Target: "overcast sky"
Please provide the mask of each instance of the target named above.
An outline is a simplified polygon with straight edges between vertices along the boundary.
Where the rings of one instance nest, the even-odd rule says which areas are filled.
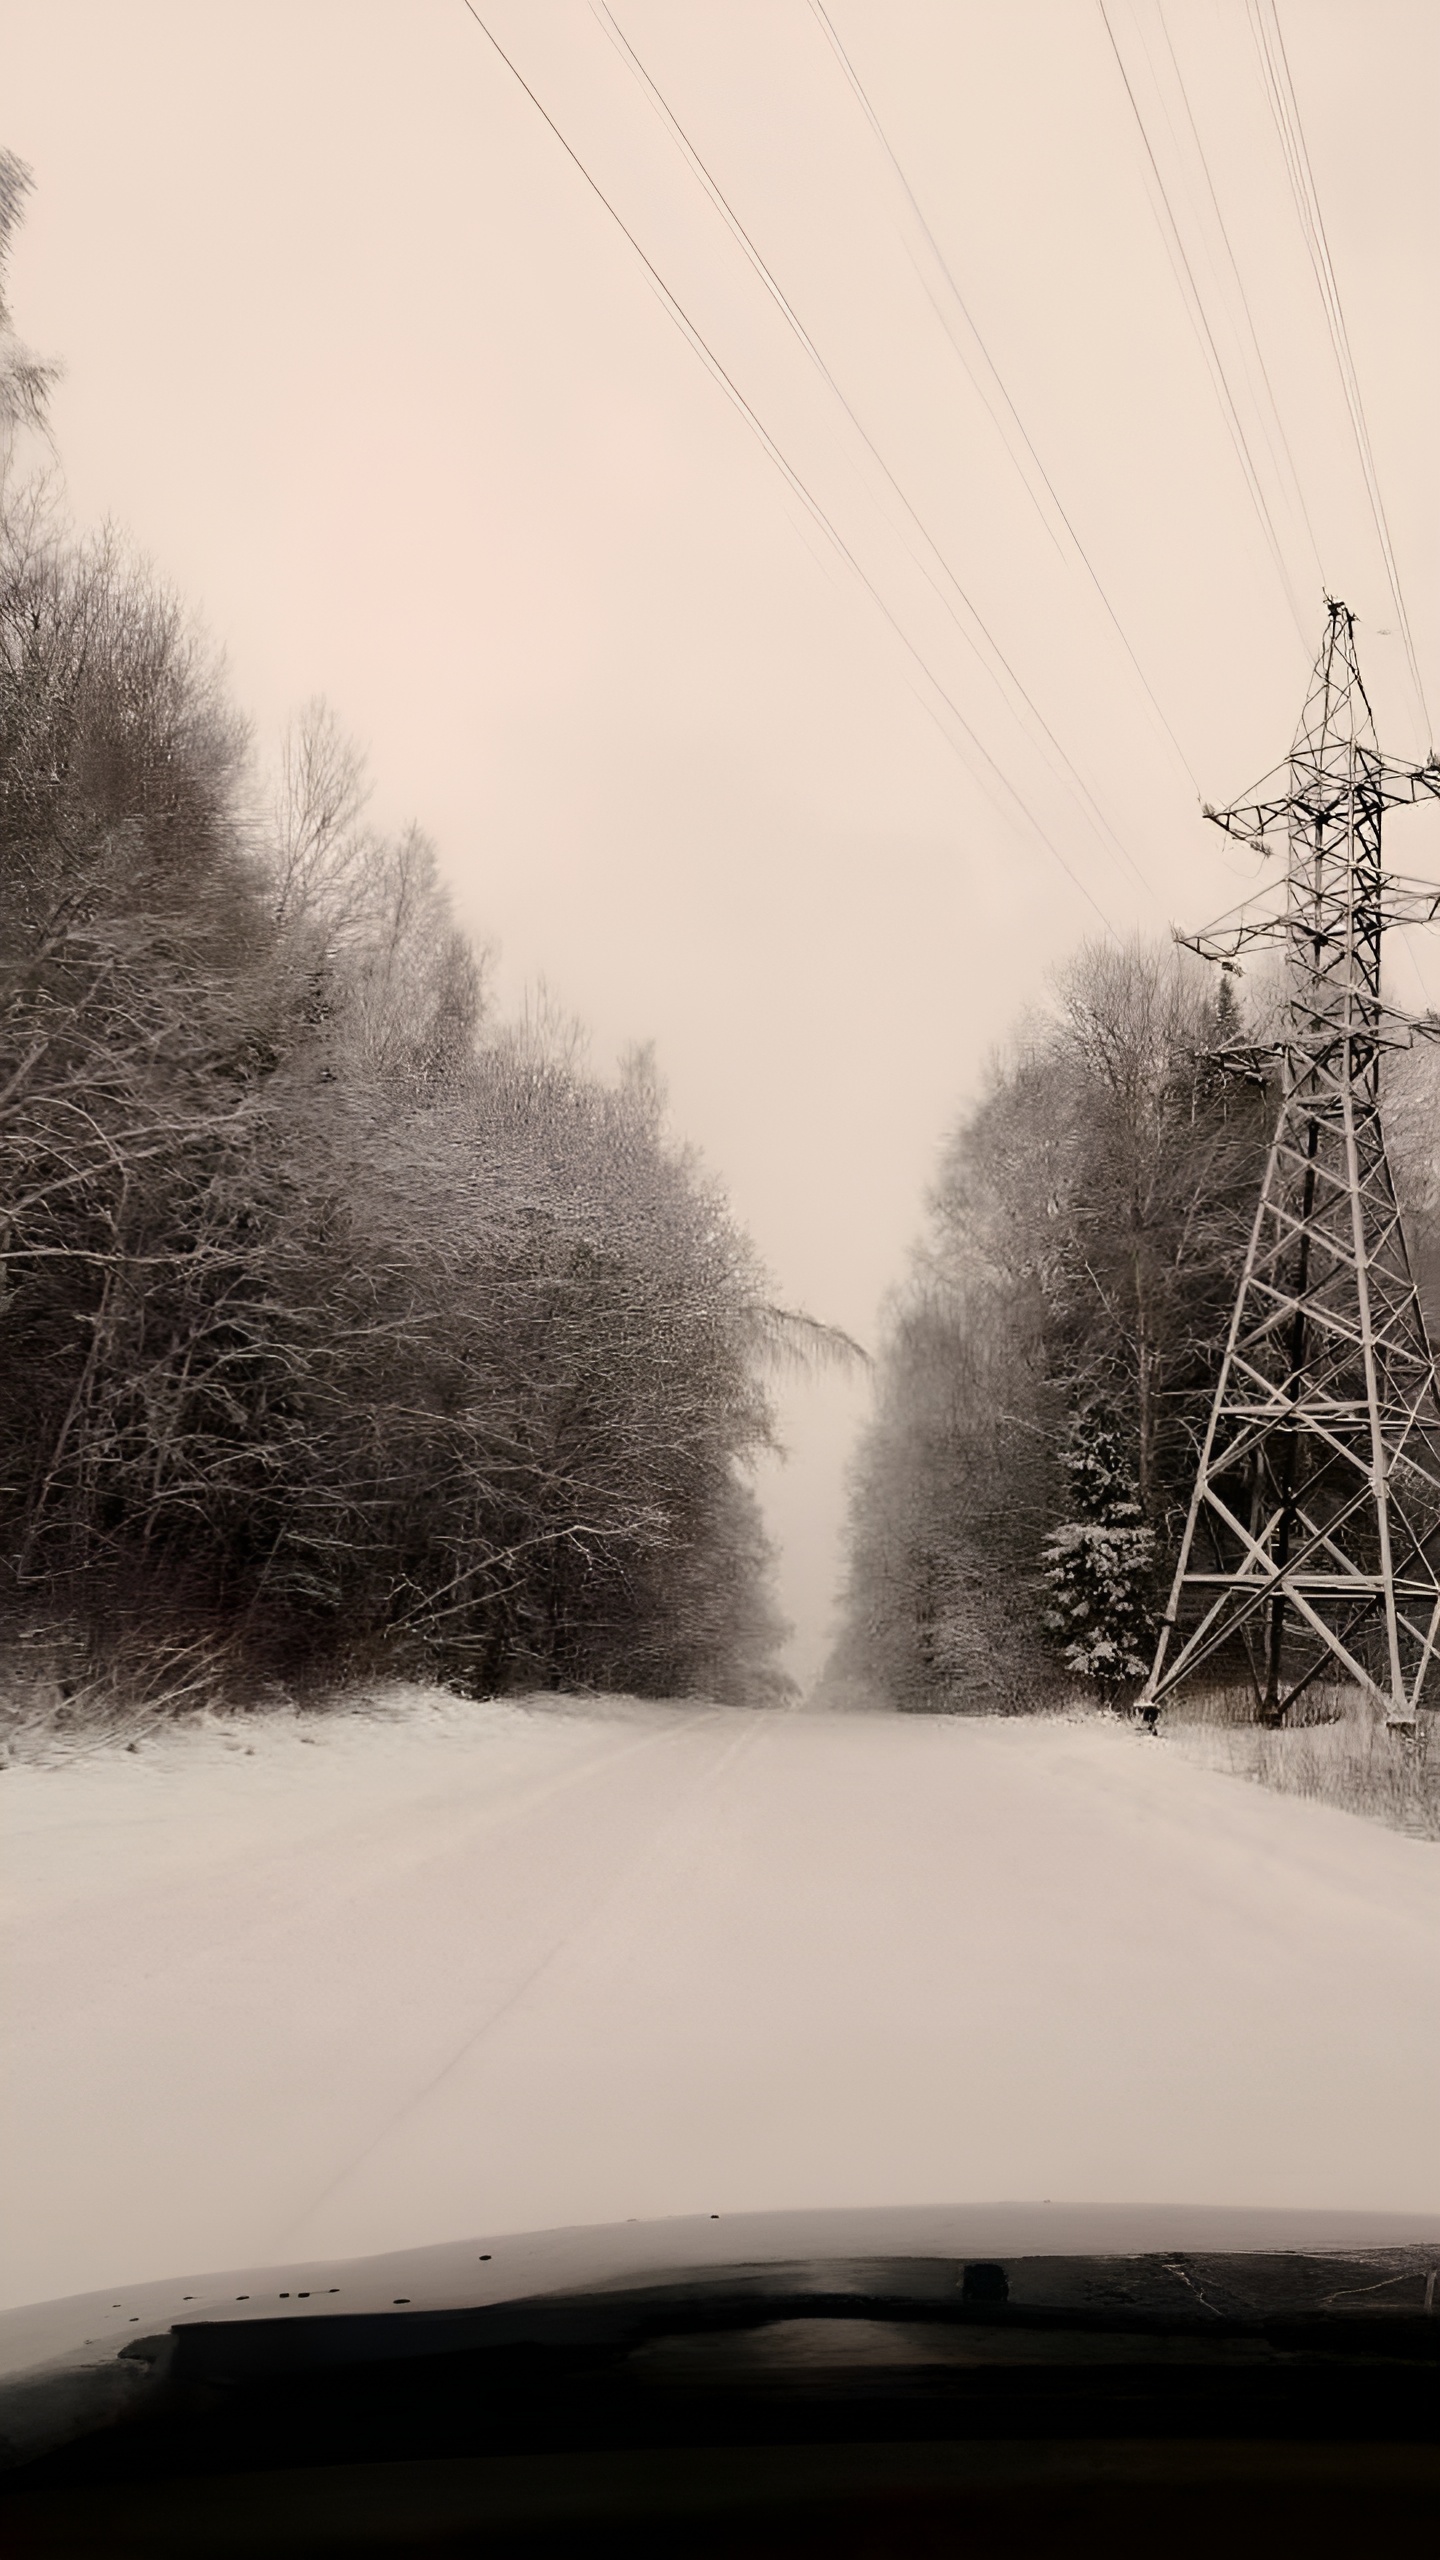
[[[73,516],[123,525],[219,639],[264,754],[297,704],[323,691],[370,752],[381,818],[421,820],[510,1007],[540,980],[590,1027],[595,1065],[653,1038],[679,1130],[722,1176],[782,1295],[872,1342],[916,1232],[942,1133],[982,1087],[988,1055],[1082,937],[1198,924],[1243,896],[1259,867],[1199,820],[1283,757],[1320,632],[1322,581],[1353,606],[1383,741],[1417,757],[1428,748],[1326,322],[1265,89],[1248,0],[1107,0],[1050,0],[829,0],[829,15],[904,175],[901,181],[808,0],[615,0],[614,17],[808,335],[817,365],[725,223],[604,18],[584,0],[478,0],[481,14],[851,555],[844,557],[681,332],[640,257],[460,0],[0,0],[0,138],[36,175],[11,293],[21,335],[67,365],[53,419]],[[1440,23],[1434,0],[1278,0],[1281,25],[1424,684],[1440,692],[1440,547],[1435,499]],[[790,1464],[765,1482],[802,1671],[821,1658],[836,1575],[844,1461],[865,1391],[833,1385],[786,1392]],[[1393,819],[1392,860],[1440,870],[1436,812]],[[1396,995],[1440,1001],[1440,953],[1395,952]],[[994,643],[1059,746],[992,666]]]

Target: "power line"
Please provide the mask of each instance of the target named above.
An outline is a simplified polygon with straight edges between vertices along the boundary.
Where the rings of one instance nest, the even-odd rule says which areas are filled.
[[[1105,0],[1095,0],[1141,139],[1165,217],[1157,221],[1194,331],[1209,370],[1254,508],[1303,645],[1308,647],[1307,633],[1274,522],[1184,243],[1136,93],[1113,28]]]
[[[1243,309],[1248,335],[1310,546],[1322,591],[1325,586],[1325,572],[1317,538],[1266,360],[1242,274],[1229,234],[1184,75],[1165,14],[1164,0],[1156,0],[1156,11],[1226,257]]]
[[[652,101],[682,153],[824,383],[836,399],[982,637],[984,643],[1055,754],[1090,823],[1127,865],[1138,882],[1153,894],[1153,885],[1110,825],[1081,774],[1046,719],[866,427],[763,256],[606,0],[592,0],[592,9],[611,34]],[[916,561],[990,681],[1004,693],[973,636],[923,560]]]
[[[1043,486],[1072,548],[1099,600],[1161,729],[1198,795],[1199,781],[1148,679],[1106,589],[1065,508],[932,231],[897,154],[852,61],[821,0],[810,0],[812,11],[900,187],[985,369],[983,379],[931,295],[932,306],[975,390],[988,411],[1041,520],[1053,541],[1055,533],[1015,447],[1019,443]]]
[[[847,542],[790,462],[622,217],[471,0],[461,2],[641,262],[674,323],[755,434],[773,466],[850,567],[963,732],[1067,878],[1114,937],[1116,928],[985,746],[908,634]],[[982,778],[969,769],[999,810]],[[953,750],[958,753],[954,739],[941,728]]]
[[[1270,109],[1280,140],[1296,208],[1322,302],[1414,689],[1431,749],[1434,736],[1404,598],[1324,222],[1275,0],[1247,0],[1248,15]]]

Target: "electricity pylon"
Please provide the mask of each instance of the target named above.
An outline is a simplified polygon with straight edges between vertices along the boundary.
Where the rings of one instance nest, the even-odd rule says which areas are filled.
[[[1381,996],[1381,944],[1387,926],[1434,920],[1440,890],[1381,869],[1381,825],[1385,808],[1440,794],[1440,759],[1415,769],[1380,755],[1356,659],[1353,614],[1329,601],[1327,627],[1290,761],[1245,803],[1205,814],[1233,836],[1267,853],[1289,840],[1283,908],[1261,915],[1243,908],[1186,942],[1203,956],[1233,966],[1241,949],[1276,942],[1285,954],[1286,998],[1279,1039],[1269,1052],[1232,1053],[1236,1065],[1280,1062],[1281,1104],[1154,1663],[1141,1703],[1150,1716],[1176,1684],[1243,1647],[1263,1721],[1277,1723],[1308,1685],[1323,1674],[1353,1679],[1392,1726],[1414,1727],[1440,1629],[1440,1411],[1434,1367],[1387,1157],[1380,1105],[1383,1057],[1440,1025],[1398,1013]]]

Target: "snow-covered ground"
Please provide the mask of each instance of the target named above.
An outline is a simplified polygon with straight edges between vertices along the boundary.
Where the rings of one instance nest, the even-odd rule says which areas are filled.
[[[894,1718],[587,1704],[475,1705],[412,1693],[379,1712],[208,1727],[57,1766],[11,1766],[0,1777],[4,1904],[4,2303],[198,2270],[594,2220],[756,2208],[1015,2199],[1440,2209],[1440,1847],[1224,1775],[1111,1722]]]
[[[1430,1715],[1412,1737],[1390,1731],[1355,1690],[1307,1700],[1311,1713],[1273,1731],[1256,1723],[1253,1699],[1247,1694],[1180,1694],[1164,1710],[1159,1732],[1165,1743],[1208,1765],[1265,1785],[1365,1813],[1421,1838],[1440,1842],[1440,1757]]]

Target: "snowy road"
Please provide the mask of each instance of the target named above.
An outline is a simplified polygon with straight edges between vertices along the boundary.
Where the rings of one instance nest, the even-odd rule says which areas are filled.
[[[1036,2198],[1440,2209],[1440,1848],[1203,1769],[1116,1725],[465,1705],[443,1699],[398,1716],[264,1727],[253,1753],[217,1729],[57,1769],[10,1768],[0,1779],[4,1891],[4,2303],[167,2274],[576,2221],[774,2206]]]

